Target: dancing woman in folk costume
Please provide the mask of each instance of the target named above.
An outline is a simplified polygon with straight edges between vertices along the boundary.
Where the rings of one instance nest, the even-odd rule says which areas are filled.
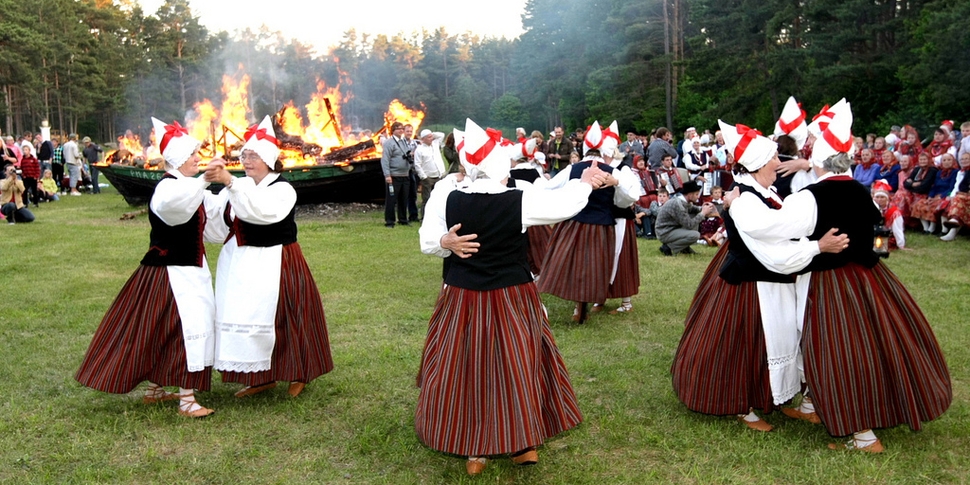
[[[625,208],[613,207],[615,243],[610,283],[606,299],[621,298],[620,306],[608,313],[617,314],[632,311],[632,296],[639,293],[640,278],[639,271],[639,259],[636,232],[635,214],[631,205]],[[605,160],[614,170],[613,174],[619,182],[615,190],[625,192],[628,197],[635,201],[639,198],[640,182],[632,168],[624,163],[624,154],[617,149],[619,142],[618,125],[615,120],[604,132],[604,140],[600,151]],[[598,312],[605,308],[605,300],[595,303],[591,311]]]
[[[602,159],[600,151],[605,138],[598,122],[594,122],[586,134],[583,145],[584,159],[564,170],[551,180],[548,187],[552,189],[562,187],[571,180],[580,178],[585,169],[595,165],[601,170],[608,173],[606,186],[592,192],[585,208],[569,220],[556,225],[549,250],[543,263],[543,274],[539,282],[539,291],[577,302],[572,319],[581,323],[586,320],[586,303],[604,302],[608,295],[616,245],[615,238],[613,207],[630,207],[637,197],[615,187],[620,183],[613,173],[614,169]]]
[[[498,144],[502,133],[492,129],[484,130],[468,119],[459,155],[471,183],[465,188],[446,190],[439,184],[428,203],[427,214],[419,232],[422,252],[445,258],[448,264],[441,293],[431,317],[418,380],[420,391],[415,419],[416,432],[421,442],[434,450],[467,457],[466,471],[473,476],[483,472],[489,456],[510,454],[514,464],[535,464],[538,459],[536,448],[545,440],[577,425],[583,420],[562,358],[555,342],[528,265],[526,226],[555,224],[578,213],[585,206],[591,190],[605,181],[607,175],[595,168],[584,171],[579,180],[571,181],[558,190],[510,190],[505,184],[510,168],[508,152]]]
[[[812,394],[814,409],[831,436],[853,435],[849,441],[829,444],[830,449],[845,449],[876,453],[885,449],[871,429],[907,424],[914,430],[920,430],[923,422],[935,419],[947,409],[952,399],[952,387],[946,363],[930,326],[916,303],[896,277],[872,251],[874,227],[883,218],[872,202],[869,192],[848,175],[852,160],[851,110],[837,114],[814,146],[812,162],[819,180],[807,189],[788,198],[782,211],[763,211],[761,224],[784,233],[809,232],[809,239],[816,239],[834,226],[849,237],[847,249],[839,254],[822,254],[801,272],[810,272],[802,337],[805,377]]]
[[[205,179],[223,184],[226,188],[220,194],[223,207],[222,216],[217,222],[226,239],[218,261],[216,280],[216,338],[215,369],[222,371],[223,382],[237,382],[247,386],[236,393],[237,398],[248,396],[276,387],[276,381],[289,381],[289,395],[297,396],[310,381],[330,371],[333,364],[320,294],[297,241],[297,226],[295,220],[296,192],[280,174],[283,165],[277,161],[280,150],[268,115],[260,124],[249,129],[240,156],[247,177],[235,178],[226,170],[222,161],[211,162]]]
[[[842,251],[846,237],[830,234],[819,242],[762,234],[757,241],[744,231],[744,226],[755,223],[760,211],[773,211],[782,207],[782,200],[770,188],[780,163],[775,143],[743,125],[733,126],[720,122],[727,148],[736,159],[735,172],[740,194],[724,217],[729,240],[711,262],[698,288],[686,319],[684,332],[672,365],[673,385],[678,397],[690,410],[715,415],[736,415],[750,429],[769,432],[773,428],[753,411],[769,412],[795,395],[801,386],[796,279],[780,272],[802,269],[821,251]],[[763,264],[755,257],[754,252],[762,254],[770,261],[770,265]]]
[[[197,149],[202,144],[177,123],[167,125],[153,118],[167,172],[156,186],[149,205],[150,247],[141,264],[125,285],[101,322],[75,378],[86,386],[110,393],[128,393],[142,381],[150,381],[142,402],[151,403],[172,400],[180,400],[178,411],[180,415],[196,418],[208,416],[213,410],[202,407],[195,401],[194,390],[210,390],[214,343],[213,320],[215,313],[210,272],[206,261],[204,238],[207,219],[219,217],[220,209],[213,195],[205,189],[208,183],[194,176],[199,173]],[[162,386],[179,386],[178,394],[165,391]]]
[[[510,171],[510,179],[515,181],[514,185],[516,188],[527,185],[538,188],[544,188],[547,181],[545,177],[543,167],[536,161],[537,149],[537,138],[530,138],[521,143],[515,144],[511,149],[512,167]],[[554,228],[550,225],[534,225],[527,228],[529,247],[528,254],[530,269],[537,278],[541,273],[541,266],[547,251]]]

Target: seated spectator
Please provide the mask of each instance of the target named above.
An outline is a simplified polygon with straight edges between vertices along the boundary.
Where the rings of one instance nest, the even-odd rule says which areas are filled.
[[[957,172],[953,155],[945,153],[942,158],[942,167],[935,172],[926,197],[914,202],[911,209],[911,216],[920,219],[926,233],[935,233],[937,227],[936,221],[947,196],[952,192],[956,178]],[[924,158],[922,153],[920,159]]]
[[[869,189],[877,179],[882,167],[874,158],[872,149],[864,148],[861,152],[861,157],[859,163],[854,167],[853,174],[853,178]]]
[[[877,179],[880,180],[885,180],[891,188],[891,192],[896,192],[898,188],[900,167],[895,155],[892,151],[884,150],[881,156],[881,167]]]
[[[905,249],[904,219],[903,215],[896,205],[892,203],[890,198],[891,188],[887,182],[883,180],[879,180],[873,184],[872,193],[872,197],[875,204],[882,214],[884,219],[883,226],[891,230],[892,234],[888,243],[889,249]]]
[[[666,256],[672,256],[679,253],[688,254],[695,254],[690,246],[698,241],[700,236],[698,229],[700,222],[706,218],[715,211],[713,204],[707,203],[700,207],[694,204],[699,200],[701,187],[695,182],[689,181],[684,183],[681,192],[675,195],[660,208],[655,227],[657,237],[663,244],[659,250]]]
[[[36,208],[39,201],[37,185],[41,176],[39,160],[33,154],[33,147],[29,144],[24,144],[21,148],[23,155],[21,162],[22,179],[25,187],[26,192],[25,196],[27,197],[24,203],[28,205],[32,202]]]
[[[719,186],[715,186],[711,188],[711,198],[710,202],[715,208],[714,212],[707,218],[700,223],[699,227],[700,239],[704,241],[708,246],[716,247],[720,244],[714,239],[715,235],[723,226],[723,220],[721,214],[723,207],[723,189]]]
[[[59,199],[58,193],[59,189],[57,183],[53,178],[52,174],[52,170],[45,170],[44,175],[38,184],[39,197],[41,201],[58,201]]]
[[[658,181],[658,187],[662,187],[666,189],[669,194],[673,194],[679,191],[684,185],[679,172],[674,165],[672,155],[664,155],[661,160],[661,166],[655,170]]]
[[[669,193],[663,188],[659,188],[656,193],[656,198],[651,202],[649,207],[645,208],[637,204],[634,208],[636,221],[638,232],[638,236],[648,239],[656,239],[655,226],[655,222],[661,208],[669,199]]]
[[[860,163],[863,150],[866,148],[865,141],[862,137],[857,136],[853,138],[853,142],[855,146],[854,159],[853,164],[856,165]]]
[[[5,172],[5,177],[0,183],[0,211],[10,224],[17,222],[25,223],[34,221],[34,215],[29,211],[24,203],[24,197],[25,189],[23,181],[18,178],[16,172],[16,168],[11,165],[6,167]]]
[[[962,157],[964,153],[970,153],[970,121],[964,122],[961,126],[961,138],[959,143],[958,156],[958,160],[962,161]]]
[[[909,176],[903,183],[904,188],[908,191],[908,195],[906,205],[909,209],[908,216],[916,219],[920,219],[915,211],[915,207],[918,202],[926,198],[935,180],[937,169],[933,165],[928,153],[921,152],[918,157],[918,163]],[[928,223],[921,223],[924,232],[929,232],[929,227]]]
[[[897,174],[897,186],[893,196],[893,203],[898,207],[905,218],[910,217],[909,211],[909,207],[912,199],[912,195],[905,186],[905,182],[911,175],[914,169],[911,163],[911,158],[908,156],[901,156],[899,159],[900,170]]]
[[[874,142],[871,148],[873,152],[874,157],[877,161],[879,160],[883,160],[883,153],[887,151],[892,151],[887,149],[885,137],[876,137]]]
[[[649,208],[652,202],[656,201],[658,196],[658,183],[655,174],[651,170],[646,167],[646,163],[644,159],[638,155],[634,155],[634,173],[638,176],[642,188],[640,197],[637,203],[642,208]]]
[[[949,206],[946,211],[946,215],[943,219],[942,223],[947,229],[947,233],[940,239],[944,241],[953,241],[961,228],[970,224],[970,152],[964,152],[959,159],[960,170],[954,190],[951,194]]]
[[[897,151],[899,156],[907,155],[913,158],[918,156],[923,150],[923,148],[918,136],[918,132],[913,128],[908,125],[904,126],[905,133],[905,137],[900,140]]]
[[[943,155],[948,153],[956,157],[956,148],[954,147],[947,131],[942,128],[937,128],[934,133],[933,141],[926,147],[926,151],[929,152],[931,158],[935,166],[939,168],[942,164],[942,159]]]

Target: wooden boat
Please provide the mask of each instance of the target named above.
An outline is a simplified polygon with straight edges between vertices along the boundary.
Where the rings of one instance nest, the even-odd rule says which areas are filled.
[[[327,164],[286,168],[281,173],[292,185],[297,193],[297,204],[305,204],[327,202],[362,202],[383,199],[384,195],[383,175],[379,157],[346,163]],[[150,200],[156,185],[165,173],[161,170],[147,170],[143,168],[117,164],[97,165],[97,168],[119,192],[130,205],[146,204]],[[237,177],[244,176],[243,170],[229,170]],[[217,193],[222,187],[214,184],[210,189]]]

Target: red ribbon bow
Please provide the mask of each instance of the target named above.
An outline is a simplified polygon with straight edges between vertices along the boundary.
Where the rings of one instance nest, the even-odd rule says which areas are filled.
[[[604,140],[607,137],[615,139],[619,144],[620,140],[619,136],[617,133],[613,133],[609,128],[606,129],[602,131]]]
[[[802,123],[803,123],[806,117],[806,111],[799,109],[800,113],[798,117],[793,120],[789,122],[784,121],[783,119],[779,119],[779,125],[784,132],[789,135]],[[801,109],[801,105],[800,103],[798,105]]]
[[[501,143],[502,137],[501,131],[491,128],[487,128],[486,132],[488,139],[483,146],[473,153],[466,153],[466,161],[473,165],[477,165],[489,155],[496,145]]]
[[[827,129],[831,120],[835,115],[836,113],[830,110],[830,107],[827,103],[820,111],[818,114],[813,117],[813,122],[817,120],[822,117],[827,117],[830,121],[819,121],[818,125],[821,132]]]
[[[750,128],[739,123],[736,127],[738,133],[741,137],[734,151],[734,160],[739,163],[743,155],[750,143],[762,133],[755,129]]]
[[[254,136],[259,140],[263,140],[268,141],[272,143],[278,147],[279,145],[278,141],[274,136],[269,134],[265,128],[258,128],[258,124],[252,126],[248,128],[244,136],[245,140],[247,142]]]
[[[843,153],[848,153],[852,147],[854,139],[850,132],[846,141],[839,140],[834,133],[827,129],[822,132],[822,137],[836,152]]]
[[[530,154],[526,141],[521,144],[521,151],[523,155],[524,156],[528,159],[532,159],[535,151],[536,147],[533,147],[533,149]]]
[[[164,153],[167,146],[171,139],[179,137],[183,135],[188,135],[188,131],[175,120],[172,125],[165,125],[165,132],[162,136],[159,146],[160,152]]]

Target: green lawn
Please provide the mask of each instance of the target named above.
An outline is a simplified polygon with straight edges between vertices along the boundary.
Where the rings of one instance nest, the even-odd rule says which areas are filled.
[[[586,422],[542,446],[538,467],[516,468],[507,460],[495,460],[479,478],[465,476],[464,461],[421,446],[412,428],[417,392],[415,381],[427,325],[440,285],[440,260],[419,253],[416,227],[384,229],[380,211],[345,215],[335,219],[300,219],[300,241],[323,297],[336,369],[310,384],[298,399],[289,399],[284,387],[243,401],[232,396],[239,386],[214,382],[212,392],[198,394],[201,403],[218,411],[205,421],[178,417],[175,403],[142,406],[140,390],[128,395],[108,395],[81,386],[72,379],[100,319],[148,247],[148,218],[120,222],[119,216],[130,209],[111,188],[99,196],[70,197],[35,209],[36,223],[0,226],[0,330],[4,350],[0,365],[0,483],[246,484],[251,483],[531,483],[548,484],[681,483],[970,483],[970,407],[968,401],[970,286],[970,239],[962,237],[952,244],[915,234],[908,241],[915,251],[894,253],[888,262],[923,307],[945,352],[953,379],[954,401],[949,411],[918,434],[901,427],[878,432],[888,452],[873,456],[827,451],[829,439],[822,427],[789,420],[777,412],[765,418],[777,428],[767,435],[749,431],[734,420],[695,414],[685,409],[672,393],[669,370],[691,296],[714,250],[701,247],[697,256],[661,257],[656,241],[640,241],[642,288],[631,315],[597,315],[584,327],[569,323],[570,304],[545,296],[557,340],[570,372]],[[219,249],[212,245],[208,250],[213,270]]]

